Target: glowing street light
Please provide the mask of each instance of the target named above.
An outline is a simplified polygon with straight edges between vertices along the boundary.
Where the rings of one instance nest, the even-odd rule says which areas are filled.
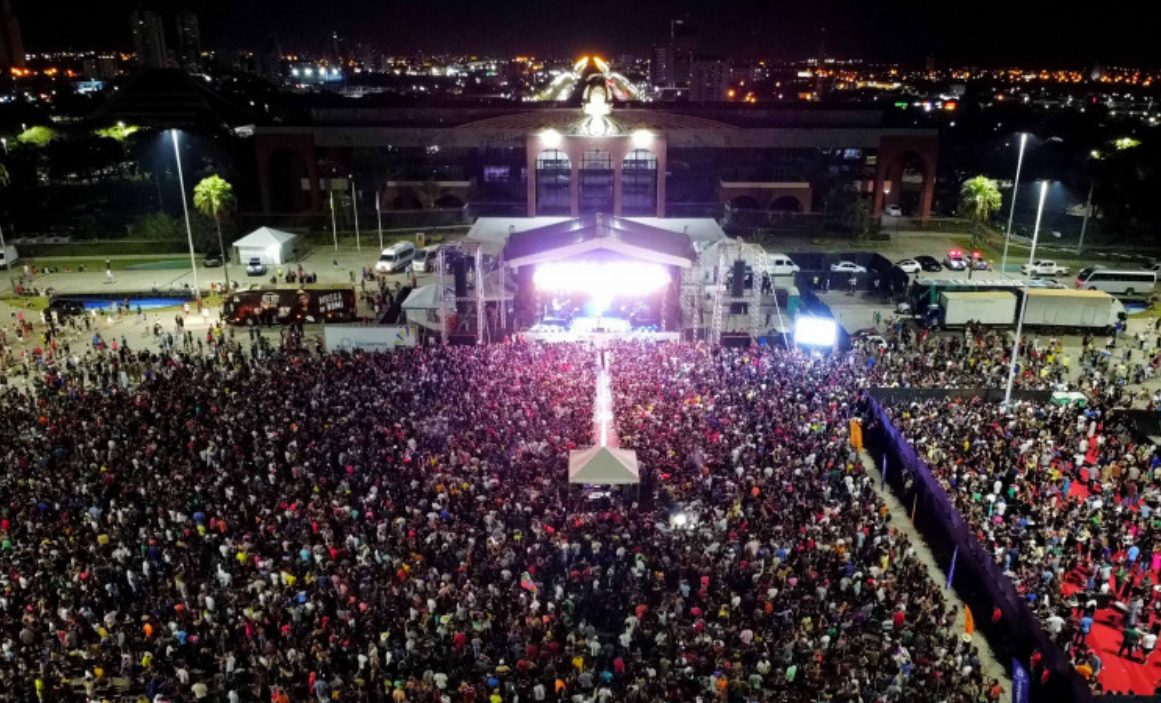
[[[554,129],[549,128],[541,132],[539,136],[542,143],[545,147],[552,149],[559,148],[563,138],[561,133]]]
[[[1010,400],[1014,382],[1017,362],[1019,355],[1019,349],[1028,298],[1027,278],[1025,278],[1024,287],[1024,293],[1021,303],[1020,313],[1018,317],[1010,364],[1009,373],[1003,404],[1007,406]],[[1034,258],[1042,216],[1048,190],[1048,181],[1042,181],[1039,201],[1032,242],[1029,255],[1029,268],[1035,262]]]
[[[177,129],[172,129],[171,134],[175,155],[185,222],[191,265],[195,298],[200,301],[200,290],[198,282],[196,262],[192,234],[192,230],[185,191]]]
[[[1020,146],[1015,177],[1013,185],[1012,198],[1010,205],[1010,212],[1005,233],[1005,244],[1002,258],[1001,269],[1002,272],[1006,270],[1006,262],[1013,221],[1017,190],[1027,138],[1027,133],[1021,133]]]

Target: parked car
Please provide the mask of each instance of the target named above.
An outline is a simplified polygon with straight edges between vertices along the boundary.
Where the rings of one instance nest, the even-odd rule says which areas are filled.
[[[964,257],[963,252],[957,249],[952,249],[947,252],[944,261],[944,265],[950,270],[966,270],[969,261]]]
[[[203,266],[206,268],[213,268],[220,267],[224,264],[221,256],[216,254],[207,254],[203,260]]]
[[[914,257],[914,260],[922,267],[923,271],[930,272],[938,272],[942,270],[942,267],[938,260],[931,256],[923,255]]]
[[[921,264],[914,259],[905,259],[897,262],[895,265],[907,274],[917,274],[923,270]]]
[[[267,267],[262,261],[260,257],[253,257],[249,259],[246,268],[246,273],[250,276],[264,276],[267,272]]]
[[[832,272],[849,273],[863,273],[867,272],[867,268],[850,261],[841,261],[831,265],[830,270]]]
[[[411,270],[416,273],[424,273],[433,272],[438,262],[438,257],[439,245],[433,245],[428,247],[420,249],[416,251],[410,265]]]
[[[1068,273],[1068,267],[1059,265],[1053,260],[1045,260],[1041,259],[1036,261],[1031,264],[1022,264],[1020,268],[1021,272],[1026,275],[1049,276],[1063,275]]]
[[[884,210],[884,214],[888,216],[895,217],[901,217],[903,214],[902,209],[900,205],[887,205]]]

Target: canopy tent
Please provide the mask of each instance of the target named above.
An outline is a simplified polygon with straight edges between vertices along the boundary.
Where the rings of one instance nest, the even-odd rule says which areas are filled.
[[[569,482],[579,484],[605,485],[640,484],[640,479],[638,462],[634,451],[601,446],[594,446],[584,449],[570,451],[569,461]]]
[[[298,235],[263,226],[233,242],[232,246],[236,250],[239,263],[246,263],[253,258],[258,258],[266,265],[282,265],[293,259],[298,239]]]

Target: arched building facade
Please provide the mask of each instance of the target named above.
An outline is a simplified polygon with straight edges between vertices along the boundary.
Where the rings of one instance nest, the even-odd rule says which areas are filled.
[[[315,212],[325,209],[327,187],[346,188],[345,175],[354,175],[362,203],[372,203],[377,195],[385,210],[467,208],[476,214],[577,216],[597,212],[628,216],[705,216],[727,209],[757,210],[791,216],[820,210],[824,196],[838,184],[863,195],[877,215],[889,204],[902,204],[907,214],[922,218],[930,216],[938,153],[936,129],[889,126],[878,110],[679,105],[615,107],[602,91],[588,91],[580,109],[515,105],[503,107],[322,108],[314,110],[306,124],[257,126],[255,138],[263,210],[273,214]]]

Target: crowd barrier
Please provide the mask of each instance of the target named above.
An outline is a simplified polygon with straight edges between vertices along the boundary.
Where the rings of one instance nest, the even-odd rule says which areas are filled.
[[[872,395],[867,398],[868,410],[863,436],[866,447],[880,468],[886,466],[886,483],[912,513],[914,525],[930,546],[937,561],[946,568],[956,554],[952,585],[972,612],[977,630],[984,634],[1001,663],[1020,662],[1031,674],[1031,700],[1046,703],[1094,703],[1089,687],[1074,670],[1067,656],[1047,635],[1036,616],[1016,591],[1014,585],[976,538],[971,528],[951,503],[946,493],[927,465],[892,423],[879,401]],[[1039,665],[1033,669],[1030,663],[1035,652],[1040,654]]]

